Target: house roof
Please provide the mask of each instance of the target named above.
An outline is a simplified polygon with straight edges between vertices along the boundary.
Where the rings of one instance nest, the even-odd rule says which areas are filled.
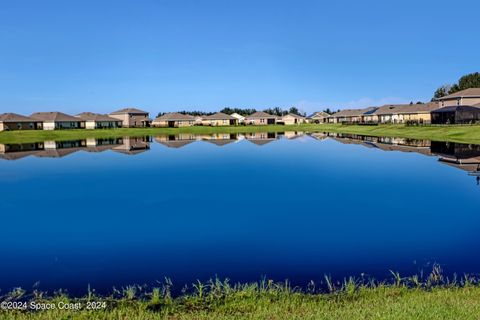
[[[236,118],[235,118],[230,115],[223,113],[219,112],[215,113],[215,114],[203,117],[203,120],[236,120]]]
[[[30,117],[40,121],[44,121],[65,122],[76,122],[84,120],[76,117],[64,113],[58,112],[36,112],[38,113],[33,113]]]
[[[331,115],[325,112],[321,111],[319,112],[315,112],[306,118],[322,117],[327,117]]]
[[[108,116],[108,115],[92,113],[93,112],[84,112],[77,115],[75,116],[77,117],[83,119],[81,120],[90,121],[94,121],[113,122],[118,122],[121,120],[114,118]]]
[[[445,100],[461,98],[466,97],[480,97],[480,88],[469,88],[446,96],[444,97],[439,98],[436,100]]]
[[[291,113],[287,113],[289,114],[283,116],[282,119],[288,116],[299,119],[305,119],[305,117],[295,114]]]
[[[28,117],[21,115],[13,113],[3,113],[5,114],[0,114],[0,122],[33,122],[38,121],[30,117]]]
[[[421,104],[417,104],[397,105],[393,110],[394,112],[400,114],[407,114],[426,113],[430,113],[430,112],[439,108],[438,103],[434,102],[429,102],[431,103]]]
[[[148,112],[135,108],[126,108],[122,109],[115,111],[109,114],[126,114],[124,113],[131,114],[148,114]]]
[[[277,119],[277,116],[273,115],[267,113],[262,111],[259,111],[247,116],[246,115],[246,119],[264,118],[272,118]]]
[[[374,108],[372,107],[368,107],[370,108],[358,109],[345,109],[333,114],[329,117],[345,117],[356,116],[360,116],[367,112],[371,111]]]
[[[472,106],[462,105],[450,106],[439,108],[435,110],[431,111],[433,112],[438,113],[450,112],[454,112],[463,110],[467,110],[480,112],[480,104],[478,105]]]
[[[167,113],[161,116],[156,118],[154,121],[159,121],[157,122],[164,121],[194,121],[195,119],[195,117],[187,114],[183,114],[175,112],[171,112],[173,113]]]

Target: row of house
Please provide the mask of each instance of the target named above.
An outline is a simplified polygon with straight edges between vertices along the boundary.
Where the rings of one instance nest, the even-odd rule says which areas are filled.
[[[74,116],[59,112],[40,112],[34,113],[29,116],[25,116],[13,113],[0,114],[0,131],[13,130],[47,130],[70,129],[88,129],[148,127],[152,126],[157,127],[184,127],[197,125],[210,126],[230,126],[242,124],[249,125],[260,125],[283,124],[288,125],[306,123],[308,119],[299,115],[289,113],[289,114],[280,117],[263,112],[257,112],[247,116],[243,116],[236,113],[229,115],[224,113],[218,112],[214,114],[205,116],[194,116],[175,112],[167,113],[158,117],[152,121],[149,117],[149,113],[135,108],[126,108],[107,114],[100,114],[89,112],[85,112]]]
[[[372,107],[361,109],[345,109],[324,118],[324,122],[331,123],[405,123],[413,122],[418,123],[448,124],[465,123],[474,123],[480,121],[480,88],[471,88],[440,98],[428,103],[414,104],[408,104],[386,105],[378,107]]]
[[[198,125],[209,126],[229,126],[242,124],[247,125],[267,125],[282,124],[289,125],[300,124],[308,121],[305,117],[295,114],[290,113],[281,117],[273,115],[260,111],[247,116],[243,116],[237,113],[229,114],[218,112],[212,115],[204,116],[195,116],[174,112],[164,114],[152,121],[152,126],[157,127],[182,127]]]
[[[149,118],[149,113],[135,108],[126,108],[107,114],[100,114],[89,112],[85,112],[74,116],[59,112],[40,112],[34,113],[29,116],[25,116],[13,113],[5,113],[0,115],[0,131],[13,130],[47,130],[70,129],[91,129],[114,128],[127,127],[125,128],[138,127],[148,127],[152,121]]]

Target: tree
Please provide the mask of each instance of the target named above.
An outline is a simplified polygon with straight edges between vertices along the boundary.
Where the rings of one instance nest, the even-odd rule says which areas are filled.
[[[437,99],[448,95],[452,87],[453,86],[448,84],[440,87],[435,91],[433,99]]]
[[[432,100],[440,98],[466,89],[473,88],[480,88],[480,75],[479,71],[474,73],[468,74],[461,77],[457,83],[450,85],[444,85],[435,91],[434,96]]]
[[[326,108],[326,109],[322,111],[328,114],[333,114],[334,112],[329,108]]]

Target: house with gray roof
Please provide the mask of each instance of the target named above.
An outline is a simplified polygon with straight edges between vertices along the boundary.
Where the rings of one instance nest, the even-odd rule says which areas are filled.
[[[122,121],[122,126],[127,128],[136,127],[149,127],[151,123],[151,119],[149,117],[149,113],[145,111],[135,108],[126,108],[119,110],[115,111],[109,114],[109,116],[117,119]]]
[[[33,114],[29,116],[37,121],[38,121],[38,129],[48,130],[69,129],[85,129],[85,120],[60,112],[38,112]]]
[[[118,128],[122,127],[122,121],[116,118],[111,117],[107,115],[94,113],[90,112],[86,112],[76,115],[76,117],[85,121],[85,129],[95,129],[114,128]]]
[[[35,119],[14,113],[5,113],[0,115],[0,131],[19,130],[36,130],[41,122]]]
[[[153,120],[151,125],[155,127],[171,127],[169,128],[191,126],[195,125],[195,117],[190,115],[174,112],[170,112],[172,113],[167,113],[161,116],[160,116]]]
[[[436,99],[439,103],[439,107],[456,106],[464,105],[471,106],[475,105],[480,104],[480,88],[470,88],[465,90],[464,90]]]
[[[274,115],[272,115],[262,111],[259,111],[245,117],[245,122],[246,124],[255,125],[272,125],[277,123],[278,117]]]
[[[236,125],[238,120],[234,117],[231,117],[233,116],[220,112],[215,113],[215,114],[203,117],[202,120],[202,124],[208,126],[225,126]]]

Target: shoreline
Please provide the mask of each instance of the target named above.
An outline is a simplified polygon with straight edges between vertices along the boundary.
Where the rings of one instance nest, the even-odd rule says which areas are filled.
[[[171,293],[171,282],[167,281],[156,288],[148,289],[141,286],[128,286],[116,291],[109,296],[99,296],[92,289],[82,298],[71,297],[64,291],[58,291],[51,295],[37,291],[30,294],[18,288],[7,294],[0,297],[0,318],[8,320],[96,319],[110,320],[123,319],[289,319],[409,319],[417,318],[428,319],[476,319],[480,311],[480,286],[477,280],[468,276],[450,280],[443,277],[440,269],[435,269],[425,278],[417,276],[403,277],[392,271],[393,280],[386,282],[381,282],[360,278],[349,278],[337,283],[325,276],[325,290],[318,290],[312,281],[305,289],[291,287],[288,281],[277,283],[270,280],[246,284],[232,284],[227,280],[213,279],[205,283],[195,282],[187,292],[175,297]]]
[[[420,127],[400,125],[385,125],[371,126],[327,124],[301,124],[299,125],[276,125],[254,126],[219,126],[215,127],[203,126],[198,126],[178,128],[134,128],[83,130],[64,130],[48,131],[44,130],[22,131],[6,131],[0,133],[0,143],[7,144],[35,143],[50,140],[60,141],[90,138],[110,138],[130,136],[132,137],[139,136],[172,135],[183,133],[202,134],[227,133],[277,132],[294,131],[303,131],[308,133],[319,132],[327,132],[338,133],[405,138],[424,140],[443,141],[470,144],[480,144],[480,126],[476,125],[468,126],[424,126]]]

